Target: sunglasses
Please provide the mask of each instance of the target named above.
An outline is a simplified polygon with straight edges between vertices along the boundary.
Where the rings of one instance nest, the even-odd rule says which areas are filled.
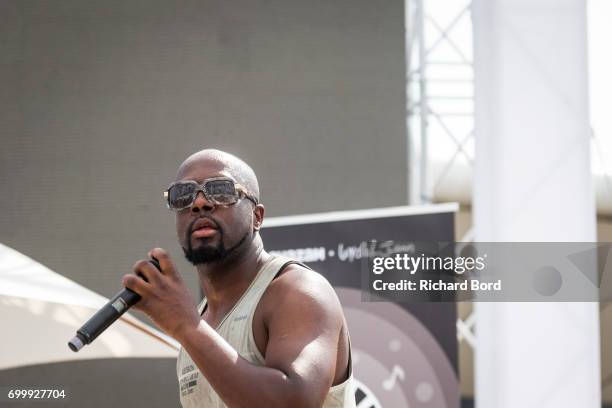
[[[256,205],[258,204],[257,199],[248,193],[246,188],[230,179],[219,177],[204,180],[202,184],[192,181],[180,181],[172,183],[164,193],[167,207],[171,210],[178,211],[191,207],[195,201],[199,192],[202,191],[207,201],[216,206],[229,206],[235,204],[243,198],[247,198]]]

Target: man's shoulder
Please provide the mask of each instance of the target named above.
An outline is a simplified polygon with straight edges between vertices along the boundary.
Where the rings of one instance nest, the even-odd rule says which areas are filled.
[[[318,289],[325,291],[334,290],[327,279],[318,272],[298,263],[290,263],[283,268],[279,273],[271,282],[269,287],[272,291],[277,290],[296,292],[309,292],[313,290]]]
[[[265,305],[270,306],[265,309],[272,311],[277,310],[280,305],[288,306],[298,304],[307,304],[325,309],[329,312],[333,312],[337,313],[341,311],[339,301],[333,288],[327,279],[319,273],[300,264],[293,263],[286,266],[270,283],[261,300]]]

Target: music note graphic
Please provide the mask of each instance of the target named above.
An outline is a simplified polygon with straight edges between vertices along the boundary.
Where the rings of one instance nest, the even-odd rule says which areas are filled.
[[[405,372],[404,371],[400,366],[396,365],[395,365],[392,370],[390,377],[384,380],[382,384],[383,388],[387,391],[388,391],[392,390],[396,383],[396,379],[398,378],[403,381],[405,376]]]

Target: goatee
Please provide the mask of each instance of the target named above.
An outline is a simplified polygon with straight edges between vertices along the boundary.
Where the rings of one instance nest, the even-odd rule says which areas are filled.
[[[189,236],[187,240],[188,248],[182,248],[187,261],[194,265],[194,266],[222,261],[227,258],[230,254],[244,242],[249,234],[248,232],[234,245],[227,250],[223,242],[223,234],[221,230],[219,230],[219,242],[215,245],[204,245],[193,249],[191,237]]]

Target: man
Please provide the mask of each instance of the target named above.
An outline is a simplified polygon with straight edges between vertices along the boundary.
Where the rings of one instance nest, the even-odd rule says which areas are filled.
[[[160,271],[148,260],[142,260],[133,265],[134,274],[124,275],[123,284],[143,297],[136,308],[144,312],[165,332],[179,341],[182,346],[177,363],[181,402],[184,407],[354,407],[349,336],[340,303],[332,287],[322,276],[301,264],[266,253],[259,233],[264,217],[264,206],[260,203],[258,182],[253,169],[236,157],[218,150],[204,150],[191,155],[179,167],[176,179],[165,194],[169,208],[175,211],[178,240],[188,260],[196,267],[205,299],[198,307],[166,251],[158,247],[147,254],[160,263]]]

